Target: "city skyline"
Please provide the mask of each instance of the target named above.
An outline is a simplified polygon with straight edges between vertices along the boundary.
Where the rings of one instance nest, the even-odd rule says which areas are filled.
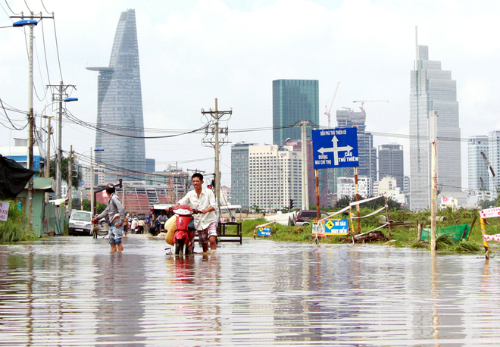
[[[476,6],[465,1],[446,2],[442,1],[394,4],[366,1],[250,1],[245,3],[233,1],[193,1],[162,3],[153,1],[142,3],[127,1],[99,2],[91,0],[77,13],[68,2],[49,0],[43,2],[49,12],[55,11],[63,81],[79,88],[71,95],[79,97],[79,102],[66,105],[72,114],[86,122],[95,122],[97,101],[95,76],[81,68],[97,65],[108,59],[118,12],[134,7],[141,25],[138,29],[141,53],[141,76],[143,84],[144,120],[147,136],[158,135],[157,128],[169,130],[162,133],[167,135],[193,129],[200,125],[200,109],[213,107],[216,96],[221,109],[234,108],[234,117],[229,123],[229,141],[270,143],[272,138],[269,119],[272,112],[271,81],[278,79],[319,79],[320,125],[326,125],[328,119],[323,113],[323,107],[330,104],[338,82],[341,82],[331,111],[354,106],[352,100],[387,99],[389,103],[373,103],[365,105],[370,116],[366,124],[374,136],[374,146],[395,141],[404,146],[406,174],[409,174],[409,140],[408,70],[412,68],[414,26],[418,25],[420,39],[432,48],[433,56],[446,63],[446,69],[453,71],[461,112],[462,139],[500,127],[496,114],[499,102],[494,96],[498,94],[497,63],[500,51],[493,34],[498,31],[497,17],[500,12],[500,5],[492,1]],[[1,29],[2,48],[11,53],[0,58],[0,75],[11,83],[0,88],[0,98],[17,109],[25,109],[27,70],[24,30]],[[146,140],[147,158],[156,158],[159,170],[177,162],[182,167],[213,171],[213,150],[200,147],[202,134]],[[51,22],[44,19],[35,29],[35,60],[35,86],[38,93],[48,84],[45,68],[41,26],[45,25],[45,35],[51,82],[58,81],[59,74]],[[63,125],[63,149],[68,151],[70,143],[78,153],[84,153],[95,144],[94,131],[65,121]],[[230,151],[228,145],[221,150],[223,185],[230,182]],[[13,137],[22,137],[26,132],[3,129],[1,139],[3,146],[11,145]],[[35,99],[35,114],[52,112],[52,105],[44,111],[46,104]],[[11,6],[14,13],[27,12],[26,4],[12,2]],[[462,166],[462,187],[467,188],[466,159]],[[27,1],[34,13],[44,10],[39,3]],[[9,26],[11,22],[3,12],[0,25]],[[364,19],[354,28],[349,25],[353,17]],[[466,158],[466,140],[462,148],[462,158]],[[259,132],[241,130],[259,127]],[[15,113],[14,117],[21,120],[24,116]],[[250,24],[259,22],[259,28]]]

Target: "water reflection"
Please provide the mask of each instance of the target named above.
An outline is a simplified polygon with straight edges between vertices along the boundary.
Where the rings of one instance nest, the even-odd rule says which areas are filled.
[[[104,345],[108,344],[157,345],[327,345],[402,345],[437,346],[494,344],[500,339],[498,294],[500,287],[498,263],[494,258],[488,261],[474,255],[438,255],[425,251],[376,246],[300,244],[247,239],[243,245],[225,244],[213,255],[197,255],[181,258],[165,255],[165,244],[163,240],[132,236],[126,240],[125,252],[110,254],[106,240],[81,237],[63,237],[19,245],[0,245],[0,329],[3,345]]]

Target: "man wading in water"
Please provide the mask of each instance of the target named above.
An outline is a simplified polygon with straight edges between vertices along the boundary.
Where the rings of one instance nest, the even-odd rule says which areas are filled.
[[[123,238],[123,224],[125,215],[125,211],[115,191],[115,186],[112,184],[108,184],[106,187],[106,192],[109,197],[108,205],[104,211],[96,217],[92,219],[92,223],[96,223],[100,219],[106,216],[110,223],[109,230],[109,242],[111,246],[111,252],[115,252],[118,250],[119,252],[123,251],[122,236]]]
[[[187,205],[194,209],[200,210],[202,214],[195,214],[194,217],[195,225],[198,235],[200,246],[203,248],[203,252],[207,252],[209,241],[211,250],[215,250],[217,234],[216,230],[217,226],[217,218],[215,212],[216,203],[214,193],[210,190],[202,187],[203,181],[203,175],[199,173],[192,174],[192,182],[194,189],[186,194],[173,208],[175,208],[181,205]]]

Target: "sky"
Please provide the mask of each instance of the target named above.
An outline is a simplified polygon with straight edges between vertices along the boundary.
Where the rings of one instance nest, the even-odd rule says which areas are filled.
[[[497,38],[500,28],[500,2],[484,0],[251,0],[141,0],[89,0],[77,2],[60,0],[0,0],[0,99],[12,108],[28,110],[28,61],[25,30],[12,27],[12,13],[54,13],[55,20],[45,19],[35,28],[34,81],[35,87],[34,112],[40,125],[40,114],[54,114],[52,100],[45,85],[60,83],[77,85],[71,95],[80,101],[65,105],[74,117],[95,124],[97,117],[97,73],[84,68],[108,65],[114,36],[120,13],[128,9],[136,10],[143,100],[144,124],[148,136],[177,133],[198,128],[205,123],[200,110],[214,108],[217,97],[219,109],[234,111],[227,125],[229,129],[228,144],[221,149],[221,183],[230,186],[230,145],[242,141],[263,144],[272,142],[272,81],[278,79],[313,79],[319,81],[320,125],[327,126],[326,105],[332,105],[332,124],[335,124],[335,110],[345,108],[359,109],[358,100],[388,100],[388,102],[368,102],[364,104],[367,115],[367,131],[374,133],[374,144],[399,143],[405,147],[405,175],[409,175],[409,112],[410,74],[415,60],[415,27],[418,26],[418,43],[429,47],[429,59],[441,61],[443,70],[450,70],[457,86],[462,144],[462,186],[467,189],[467,136],[484,134],[500,128],[500,119],[497,115],[500,108],[500,42]],[[167,169],[169,164],[214,173],[214,149],[202,146],[203,133],[146,141],[146,157],[156,159],[157,170]],[[95,132],[65,120],[63,126],[63,149],[67,151],[71,144],[77,153],[86,156],[95,145]],[[27,138],[27,130],[17,131],[0,126],[0,146],[13,146],[13,138]],[[25,116],[20,113],[8,112],[9,117],[21,125]],[[6,124],[6,117],[0,113],[0,123]]]

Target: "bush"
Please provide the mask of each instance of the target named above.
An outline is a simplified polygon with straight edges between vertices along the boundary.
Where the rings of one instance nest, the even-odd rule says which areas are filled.
[[[8,201],[10,204],[9,209],[8,218],[6,222],[0,222],[0,242],[12,242],[34,240],[36,238],[31,229],[26,218],[24,211],[18,210],[17,205],[14,201]]]

